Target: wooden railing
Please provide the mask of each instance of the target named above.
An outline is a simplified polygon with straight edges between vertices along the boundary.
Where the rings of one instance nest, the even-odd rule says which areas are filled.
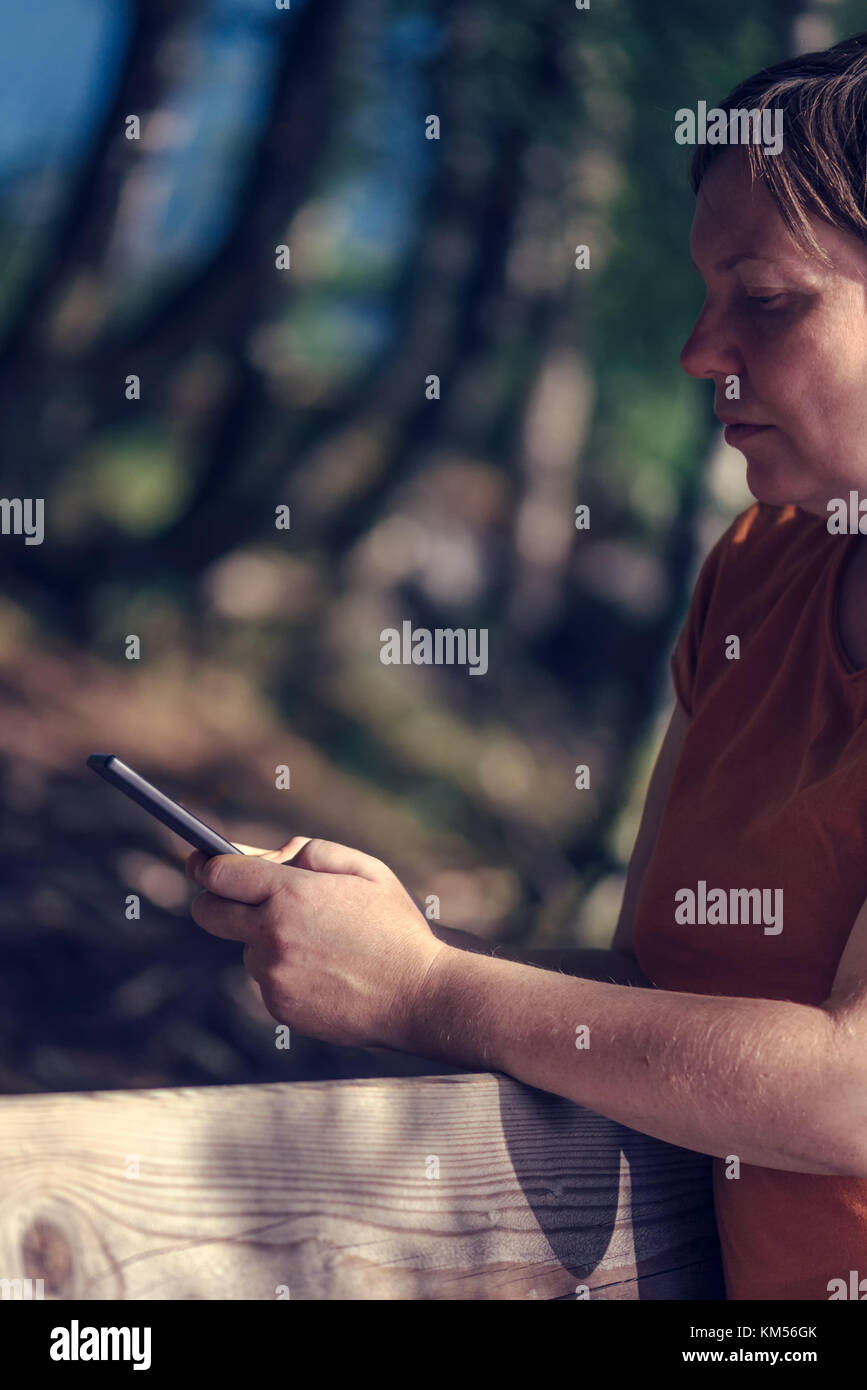
[[[581,1297],[612,1299],[724,1299],[710,1185],[710,1160],[630,1131],[587,1110],[497,1074],[442,1076],[6,1097],[0,1100],[0,1279],[42,1279],[45,1299],[570,1299]]]

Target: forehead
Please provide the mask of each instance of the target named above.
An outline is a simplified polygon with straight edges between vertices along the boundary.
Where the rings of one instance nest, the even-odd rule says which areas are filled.
[[[762,182],[752,182],[745,153],[731,149],[718,156],[708,168],[699,190],[690,240],[691,255],[704,273],[735,257],[772,261],[799,273],[804,280],[816,284],[848,280],[867,287],[867,244],[853,234],[808,212],[808,220],[818,243],[829,259],[824,265],[809,248],[799,244],[784,223],[773,197]]]
[[[727,153],[717,157],[707,171],[698,192],[690,242],[694,258],[715,260],[749,250],[756,256],[771,255],[804,261],[808,259],[808,252],[798,245],[786,227],[773,198],[765,186],[750,179],[746,158],[739,153]]]

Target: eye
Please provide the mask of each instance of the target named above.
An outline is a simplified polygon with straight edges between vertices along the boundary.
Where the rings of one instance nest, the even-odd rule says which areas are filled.
[[[759,306],[764,310],[778,309],[783,307],[788,298],[787,292],[777,292],[765,295],[756,295],[748,294],[747,298],[750,302]]]

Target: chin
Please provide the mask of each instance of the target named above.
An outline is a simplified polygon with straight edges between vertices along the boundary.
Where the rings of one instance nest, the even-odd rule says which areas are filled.
[[[781,485],[780,481],[752,467],[748,461],[746,473],[746,483],[751,494],[759,501],[770,505],[783,506],[796,500],[791,494],[791,489]]]
[[[802,476],[795,476],[783,466],[758,461],[747,455],[746,483],[751,494],[760,502],[780,507],[792,504],[808,511],[815,502],[816,492],[816,478],[806,479]]]

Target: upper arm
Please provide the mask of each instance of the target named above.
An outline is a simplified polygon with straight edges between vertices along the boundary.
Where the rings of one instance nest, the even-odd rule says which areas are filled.
[[[867,1131],[867,1064],[864,1059],[867,1055],[867,900],[860,907],[839,961],[829,996],[821,1006],[833,1024],[833,1049],[823,1077],[824,1091],[831,1101],[830,1122],[840,1126],[841,1141],[846,1152],[861,1149],[863,1162],[864,1135]],[[867,1177],[867,1165],[857,1175]],[[854,1172],[854,1168],[840,1171]]]
[[[634,924],[636,907],[646,867],[655,846],[662,815],[683,743],[691,722],[690,716],[677,700],[675,705],[650,778],[641,820],[629,864],[620,913],[611,947],[634,956]]]
[[[867,900],[864,901],[856,917],[838,964],[831,991],[823,1007],[836,1016],[844,1016],[851,1020],[858,1018],[863,1022],[867,1020]]]

